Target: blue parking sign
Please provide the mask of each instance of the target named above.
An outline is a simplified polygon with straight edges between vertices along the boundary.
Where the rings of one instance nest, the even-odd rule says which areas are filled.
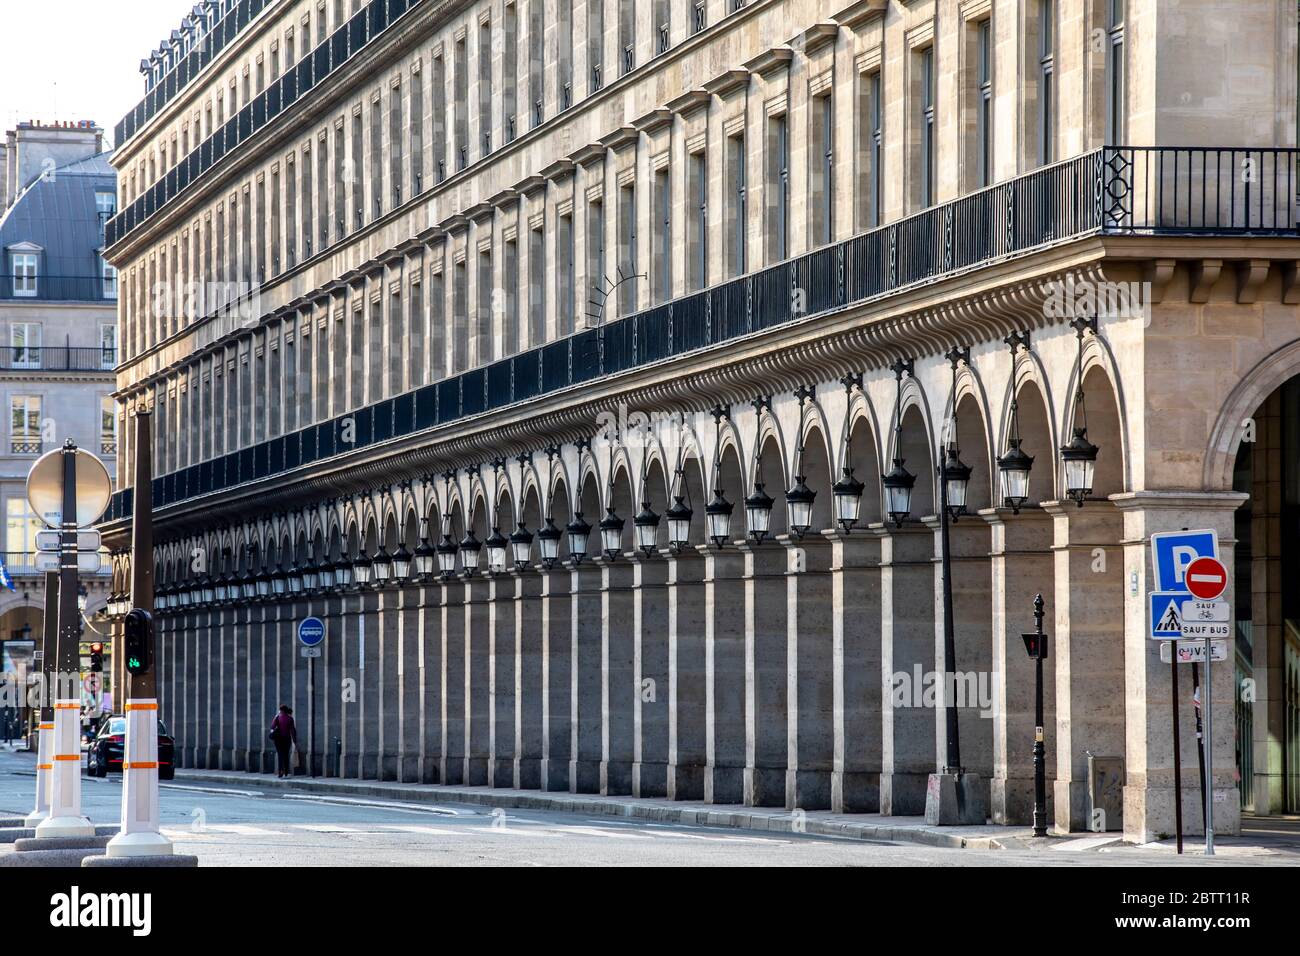
[[[1184,577],[1187,566],[1200,557],[1218,558],[1217,535],[1213,530],[1196,530],[1153,534],[1151,539],[1152,557],[1155,573],[1157,591],[1187,593]]]

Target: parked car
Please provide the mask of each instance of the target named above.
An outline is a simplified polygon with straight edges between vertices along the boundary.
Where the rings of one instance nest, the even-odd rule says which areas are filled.
[[[98,731],[87,749],[87,771],[91,776],[104,777],[111,771],[121,772],[125,744],[126,718],[122,716],[110,716],[101,721]],[[174,739],[167,732],[163,723],[158,720],[158,759],[160,779],[169,780],[174,778]]]

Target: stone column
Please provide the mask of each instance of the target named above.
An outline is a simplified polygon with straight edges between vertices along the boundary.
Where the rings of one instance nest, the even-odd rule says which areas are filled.
[[[739,549],[744,561],[743,595],[744,615],[733,622],[744,629],[745,651],[744,670],[746,690],[743,711],[746,729],[746,755],[743,798],[746,806],[787,806],[787,771],[790,766],[789,667],[790,660],[788,591],[786,578],[791,554],[779,543],[762,547],[743,546]],[[715,659],[715,676],[725,667],[734,666],[731,661],[722,662]]]
[[[376,729],[376,780],[397,780],[400,748],[400,649],[402,622],[401,594],[391,586],[384,585],[377,589],[377,628],[374,637],[376,645],[376,689],[374,706]]]
[[[424,752],[422,738],[424,712],[423,703],[422,590],[408,584],[399,590],[398,673],[399,694],[398,698],[399,748],[397,780],[403,782],[417,783],[423,781],[422,760]]]
[[[517,762],[517,680],[515,671],[519,653],[517,644],[516,609],[517,575],[513,573],[494,574],[489,583],[490,631],[490,755],[489,778],[492,786],[510,788],[515,786],[515,769]]]
[[[802,539],[782,535],[777,540],[785,549],[787,568],[785,579],[787,658],[786,668],[788,704],[787,767],[785,778],[785,806],[789,809],[830,810],[835,750],[835,657],[833,588],[830,572],[832,557],[830,545],[824,537],[809,535]]]
[[[465,765],[463,784],[484,787],[489,784],[491,691],[490,632],[489,612],[490,584],[485,578],[467,579],[464,587],[465,709]]]
[[[831,782],[831,809],[840,812],[879,812],[880,804],[882,680],[881,676],[880,539],[863,534],[847,535],[832,531],[824,534],[830,543],[831,607],[831,627],[834,709],[834,765]]]
[[[1231,577],[1234,566],[1234,512],[1246,496],[1238,493],[1128,492],[1110,497],[1123,516],[1124,572],[1129,585],[1124,592],[1126,783],[1124,790],[1124,834],[1126,839],[1144,843],[1174,831],[1174,804],[1170,665],[1160,662],[1157,642],[1149,639],[1148,594],[1155,589],[1150,556],[1150,535],[1154,532],[1209,528],[1218,532],[1219,558],[1229,570],[1230,585],[1224,599],[1234,601]],[[1213,733],[1214,774],[1212,785],[1216,834],[1235,835],[1240,827],[1239,793],[1235,784],[1235,679],[1232,663],[1234,648],[1229,640],[1228,661],[1212,667]],[[1183,833],[1202,833],[1194,715],[1190,702],[1190,667],[1179,672]],[[1058,688],[1058,709],[1065,693]],[[1132,587],[1135,572],[1139,586]],[[1058,667],[1058,685],[1063,677]],[[1208,692],[1202,683],[1203,699]]]
[[[543,611],[542,595],[545,577],[530,569],[515,573],[514,646],[516,654],[514,669],[515,686],[514,763],[513,787],[520,789],[540,789],[542,785],[541,770],[544,734],[543,703],[544,698]]]
[[[746,555],[733,549],[721,550],[701,545],[699,551],[703,559],[703,589],[706,765],[703,780],[704,801],[716,804],[748,803],[752,792],[756,729],[752,724],[755,690],[753,633],[747,617]],[[678,653],[681,654],[682,621],[677,622]]]
[[[223,615],[220,631],[221,651],[220,690],[219,694],[221,719],[215,741],[215,767],[228,771],[234,767],[234,745],[237,703],[237,685],[241,659],[248,647],[240,648],[241,639],[246,646],[253,628],[248,619],[246,606],[237,603]]]
[[[341,739],[341,713],[346,706],[343,702],[343,680],[345,675],[342,663],[347,636],[345,619],[341,612],[341,599],[327,592],[321,598],[321,611],[326,629],[326,637],[320,662],[321,678],[320,723],[318,727],[318,735],[323,756],[322,767],[325,776],[342,776],[335,748],[335,739]]]
[[[634,749],[632,769],[632,793],[639,797],[665,797],[667,793],[671,683],[669,658],[670,602],[666,584],[669,565],[664,560],[638,558],[632,566],[633,632],[634,639],[632,684],[634,711]]]
[[[869,529],[880,538],[881,662],[885,701],[882,711],[882,767],[879,810],[884,816],[924,814],[928,775],[936,770],[936,726],[934,712],[935,641],[933,535],[922,524],[908,524],[901,528],[874,523]]]
[[[459,785],[465,782],[466,744],[467,725],[465,719],[467,700],[465,693],[466,675],[465,611],[464,607],[465,585],[460,581],[451,578],[442,585],[440,599],[442,655],[441,717],[443,750],[441,756],[440,778],[444,784]]]
[[[602,635],[601,644],[602,698],[601,706],[602,752],[600,772],[600,793],[607,795],[620,795],[633,793],[633,763],[636,756],[635,735],[637,713],[641,696],[636,670],[637,608],[635,593],[639,561],[634,555],[610,561],[600,558]]]
[[[602,665],[603,624],[602,571],[597,565],[585,564],[570,569],[571,659],[571,714],[570,791],[577,793],[600,793],[603,729],[603,686]]]
[[[1049,782],[1048,817],[1052,818],[1052,781],[1056,775],[1055,720],[1055,666],[1060,647],[1054,626],[1055,604],[1051,517],[1039,508],[1028,507],[1017,516],[1008,509],[984,509],[979,516],[991,527],[991,603],[995,705],[993,748],[993,775],[990,786],[990,815],[994,823],[1008,825],[1031,825],[1034,799],[1033,752],[1035,733],[1035,663],[1029,659],[1020,634],[1034,630],[1034,598],[1042,592],[1046,605],[1045,630],[1049,630],[1049,655],[1044,664],[1044,723],[1046,739],[1046,777]]]
[[[419,734],[419,780],[423,783],[441,783],[441,755],[443,751],[443,725],[441,717],[443,658],[440,599],[442,588],[435,586],[420,586],[417,613],[418,628]]]
[[[357,662],[359,690],[357,735],[359,760],[355,775],[360,779],[378,779],[381,756],[380,718],[381,675],[380,660],[384,642],[383,627],[387,620],[386,594],[367,589],[359,592],[356,599],[359,611],[358,652]]]
[[[936,765],[943,768],[947,761],[946,693],[953,693],[957,705],[960,754],[964,771],[979,775],[985,806],[989,806],[987,789],[993,774],[995,700],[991,600],[990,529],[987,523],[969,515],[966,519],[949,520],[954,630],[954,675],[950,690],[941,678],[935,711],[936,731]],[[933,533],[933,596],[934,610],[935,670],[942,679],[948,669],[944,651],[942,535],[939,517],[927,517],[923,520]]]
[[[570,761],[572,752],[572,700],[573,632],[570,589],[571,577],[567,569],[561,568],[545,572],[542,576],[541,597],[542,625],[542,693],[543,749],[540,772],[542,790],[554,792],[570,790]]]
[[[692,551],[676,556],[665,549],[665,586],[668,614],[667,645],[668,686],[666,795],[673,800],[705,800],[706,779],[712,778],[712,748],[707,715],[712,696],[708,666],[708,635],[711,625],[705,580],[706,562]],[[743,724],[738,732],[733,766],[743,766]]]

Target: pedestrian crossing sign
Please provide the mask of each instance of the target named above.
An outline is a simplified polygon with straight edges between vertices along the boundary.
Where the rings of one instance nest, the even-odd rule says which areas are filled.
[[[1150,614],[1151,638],[1155,640],[1176,640],[1182,637],[1181,604],[1187,597],[1186,592],[1155,592],[1150,594]]]

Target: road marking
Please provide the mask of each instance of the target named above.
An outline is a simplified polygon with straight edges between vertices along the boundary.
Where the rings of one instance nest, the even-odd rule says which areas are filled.
[[[450,836],[463,835],[463,831],[455,831],[429,826],[386,824],[382,826],[382,830],[408,833],[420,835],[441,836]]]
[[[472,815],[445,807],[379,801],[328,795],[299,794],[285,793],[283,799],[354,806],[359,806],[454,817]]]
[[[164,783],[159,783],[160,788],[173,790],[208,793],[231,796],[251,798],[259,798],[266,795],[262,793],[251,791],[235,790],[184,784]]]
[[[1113,836],[1098,836],[1073,839],[1051,847],[1056,851],[1087,851],[1114,843],[1119,842],[1120,838]]]
[[[244,836],[256,836],[263,837],[267,836],[282,837],[288,835],[283,832],[246,824],[209,824],[205,824],[205,830],[216,832],[224,832]]]

